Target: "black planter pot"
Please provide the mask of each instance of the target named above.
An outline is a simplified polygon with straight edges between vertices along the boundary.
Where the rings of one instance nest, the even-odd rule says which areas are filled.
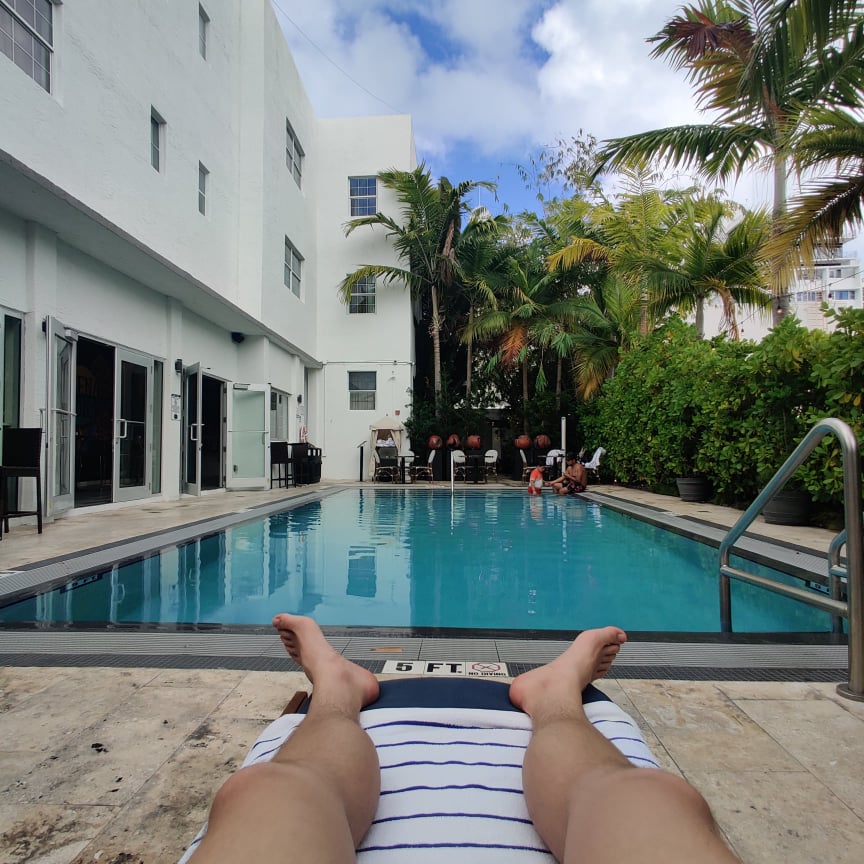
[[[692,476],[694,477],[680,477],[676,479],[680,500],[687,502],[703,502],[709,499],[711,491],[710,483],[706,477]]]
[[[781,525],[807,525],[810,503],[810,497],[805,491],[784,489],[777,493],[773,499],[763,508],[762,513],[766,523]]]

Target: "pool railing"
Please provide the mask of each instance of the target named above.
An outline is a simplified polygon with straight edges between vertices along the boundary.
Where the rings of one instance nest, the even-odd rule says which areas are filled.
[[[846,617],[848,624],[849,681],[836,687],[840,695],[858,701],[864,701],[864,546],[862,542],[861,471],[858,439],[847,424],[837,418],[827,418],[816,423],[721,542],[719,558],[719,574],[721,631],[732,632],[731,582],[733,578],[761,587],[826,611],[834,617],[836,631],[840,620]],[[785,486],[794,473],[827,434],[834,434],[840,443],[843,460],[845,529],[831,543],[828,560],[829,596],[825,595],[732,567],[729,562],[733,546],[764,508]],[[840,560],[840,550],[845,543],[847,551],[847,563],[845,569]],[[841,587],[845,576],[848,598],[843,601]]]

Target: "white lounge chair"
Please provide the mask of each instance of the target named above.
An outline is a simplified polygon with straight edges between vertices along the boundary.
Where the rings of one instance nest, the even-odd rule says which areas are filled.
[[[588,472],[592,473],[596,479],[599,479],[599,470],[601,458],[607,451],[601,446],[596,449],[592,457],[584,466]]]

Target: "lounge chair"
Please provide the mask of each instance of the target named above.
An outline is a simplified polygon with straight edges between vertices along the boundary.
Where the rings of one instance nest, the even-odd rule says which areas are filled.
[[[382,681],[380,698],[360,714],[361,723],[376,745],[382,770],[382,793],[372,825],[358,849],[365,864],[393,861],[393,848],[402,849],[400,860],[407,859],[411,849],[428,844],[455,848],[469,844],[474,848],[488,846],[487,855],[511,862],[552,860],[530,821],[522,792],[521,762],[531,734],[530,718],[509,703],[508,684],[492,680],[430,677]],[[582,694],[587,717],[634,765],[658,767],[634,720],[591,684]],[[302,713],[285,713],[263,731],[243,762],[243,767],[270,760],[303,719]],[[204,835],[205,825],[179,863],[184,864]],[[304,700],[304,692],[289,703],[291,712]],[[422,796],[410,790],[422,787]],[[501,794],[501,788],[517,794]],[[421,814],[434,813],[433,819]]]
[[[599,470],[601,457],[607,452],[606,449],[601,446],[596,449],[592,457],[584,466],[589,473],[593,475],[596,480],[599,480]]]

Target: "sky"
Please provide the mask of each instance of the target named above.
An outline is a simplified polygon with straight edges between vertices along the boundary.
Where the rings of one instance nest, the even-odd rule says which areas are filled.
[[[652,46],[646,41],[680,10],[681,0],[370,0],[271,0],[317,116],[327,117],[404,113],[412,115],[418,160],[425,161],[435,178],[446,175],[451,181],[480,180],[498,183],[497,195],[481,189],[470,204],[482,204],[497,214],[506,205],[511,212],[542,209],[535,192],[526,188],[516,166],[528,166],[541,150],[585,131],[599,140],[672,125],[710,122],[710,116],[699,113],[684,72],[672,70],[664,60],[650,58]],[[771,205],[769,174],[755,171],[726,187],[732,198],[749,208]]]

